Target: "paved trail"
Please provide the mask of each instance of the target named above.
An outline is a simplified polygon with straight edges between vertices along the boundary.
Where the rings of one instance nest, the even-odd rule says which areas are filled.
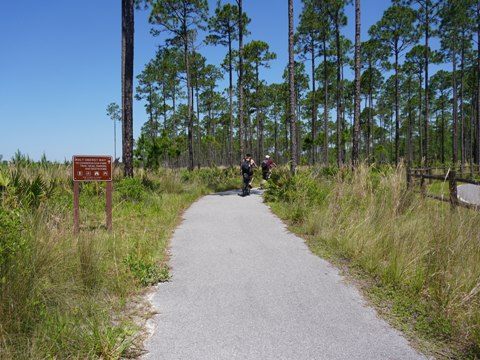
[[[476,205],[480,205],[480,186],[471,184],[462,184],[457,186],[457,194],[459,199],[470,204]]]
[[[236,191],[206,196],[194,204],[184,215],[184,220],[172,238],[170,263],[173,277],[170,282],[160,285],[153,299],[154,306],[159,313],[156,317],[154,334],[147,343],[147,359],[223,360],[240,359],[244,360],[359,359],[371,360],[378,359],[427,359],[411,348],[402,336],[377,317],[374,311],[367,306],[355,288],[345,283],[337,271],[325,261],[311,254],[302,240],[288,232],[282,222],[272,214],[258,193],[245,198],[239,197]]]

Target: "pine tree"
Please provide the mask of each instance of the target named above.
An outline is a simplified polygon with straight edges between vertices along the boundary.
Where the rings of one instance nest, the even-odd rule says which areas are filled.
[[[320,22],[321,16],[318,12],[319,7],[318,7],[316,2],[312,0],[302,0],[304,5],[300,17],[300,22],[297,31],[297,37],[296,42],[297,46],[297,50],[301,55],[301,57],[311,62],[311,81],[312,85],[311,90],[311,128],[312,150],[312,164],[316,164],[317,153],[316,149],[317,137],[317,106],[318,108],[316,97],[316,58],[320,56],[320,36],[322,27]]]
[[[116,131],[116,123],[117,121],[121,122],[122,118],[121,117],[121,110],[119,105],[115,103],[110,103],[107,107],[106,112],[107,110],[107,114],[114,123],[114,161],[116,161]]]
[[[220,7],[220,1],[218,1],[215,11],[215,16],[210,18],[208,25],[210,33],[205,40],[207,44],[228,46],[227,60],[227,64],[229,75],[229,121],[228,162],[230,166],[233,165],[233,86],[233,50],[232,45],[234,41],[239,39],[239,11],[237,6],[230,4],[225,4]],[[251,21],[244,12],[242,18],[243,33],[248,34],[246,27]]]
[[[424,140],[423,147],[425,150],[425,163],[428,168],[430,161],[430,157],[429,150],[430,146],[429,123],[429,75],[430,53],[429,42],[432,31],[432,27],[436,22],[438,6],[439,6],[440,2],[435,0],[404,0],[405,5],[417,4],[419,8],[416,13],[424,35],[425,41],[423,49],[424,49],[424,80],[425,84],[424,99],[425,108],[424,115]]]
[[[394,56],[395,84],[395,164],[397,165],[400,159],[399,148],[400,131],[399,126],[400,122],[399,101],[399,72],[400,68],[399,59],[400,54],[417,41],[419,35],[418,30],[413,26],[416,18],[415,11],[407,7],[399,5],[393,5],[384,12],[382,19],[369,29],[369,34],[375,39],[382,43],[385,48]]]
[[[195,30],[204,28],[203,24],[207,21],[208,5],[207,0],[156,0],[152,2],[152,9],[150,17],[150,23],[161,26],[161,31],[166,31],[174,36],[170,41],[180,43],[183,49],[184,61],[187,83],[187,115],[188,119],[187,123],[188,149],[189,158],[188,165],[188,170],[193,170],[194,166],[193,121],[193,100],[191,92],[191,83],[190,60],[191,45],[194,41]]]
[[[256,109],[257,129],[258,144],[257,149],[257,157],[263,156],[263,122],[261,114],[261,110],[260,99],[261,101],[260,91],[259,70],[261,66],[268,68],[269,66],[269,61],[276,59],[276,54],[269,51],[269,45],[263,41],[255,40],[245,44],[244,51],[245,60],[251,63],[254,73],[254,80],[256,96],[256,101],[255,105]]]

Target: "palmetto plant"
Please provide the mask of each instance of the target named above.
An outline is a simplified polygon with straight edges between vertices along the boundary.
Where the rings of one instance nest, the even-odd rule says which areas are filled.
[[[7,188],[10,183],[10,179],[7,174],[1,171],[0,172],[0,193],[2,193]]]
[[[9,175],[0,171],[0,192],[6,192],[17,200],[15,203],[20,202],[24,207],[37,208],[40,206],[41,202],[51,197],[55,191],[56,181],[52,179],[49,184],[45,180],[42,175],[38,174],[34,177],[30,179],[17,170],[13,170]]]

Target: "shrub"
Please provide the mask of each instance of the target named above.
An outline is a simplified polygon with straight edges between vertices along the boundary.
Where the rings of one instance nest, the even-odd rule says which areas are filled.
[[[203,168],[192,171],[185,170],[181,172],[181,180],[183,181],[205,186],[209,189],[215,191],[220,191],[229,190],[240,186],[240,180],[239,171],[236,167],[223,168],[213,167],[211,168]]]
[[[168,267],[164,266],[162,267],[157,264],[151,262],[147,262],[137,258],[134,255],[130,254],[124,259],[124,262],[130,270],[136,279],[144,286],[153,285],[159,282],[164,282],[168,281],[170,277]]]
[[[27,243],[21,232],[22,228],[21,215],[21,210],[8,210],[0,206],[0,289],[2,284],[6,281],[5,277],[11,260],[26,247]]]
[[[123,200],[134,201],[138,202],[144,199],[146,193],[141,178],[135,177],[126,177],[115,183],[115,193]]]

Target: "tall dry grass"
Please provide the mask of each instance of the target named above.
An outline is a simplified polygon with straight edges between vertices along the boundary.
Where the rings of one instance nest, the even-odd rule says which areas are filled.
[[[51,164],[47,162],[35,163],[26,160],[0,167],[0,359],[91,358],[114,359],[135,355],[136,338],[141,335],[140,324],[132,320],[132,302],[151,284],[168,280],[168,269],[165,265],[168,240],[182,213],[195,199],[218,186],[229,186],[231,179],[228,170],[202,170],[193,174],[183,171],[161,170],[155,173],[138,171],[134,178],[121,178],[118,168],[115,172],[113,200],[113,232],[108,232],[105,226],[105,183],[82,183],[80,194],[80,235],[73,235],[73,198],[71,168],[67,165]],[[213,185],[204,179],[216,179]]]
[[[448,204],[434,200],[424,199],[406,189],[404,168],[376,168],[363,165],[355,173],[348,169],[337,171],[330,169],[305,170],[292,179],[287,173],[280,174],[271,185],[266,199],[273,202],[273,208],[293,225],[295,230],[308,237],[308,242],[314,251],[321,254],[347,260],[351,268],[360,268],[375,284],[370,289],[388,295],[392,314],[401,320],[403,329],[413,328],[417,335],[447,343],[464,357],[477,358],[480,354],[480,213],[463,208],[452,212]]]

